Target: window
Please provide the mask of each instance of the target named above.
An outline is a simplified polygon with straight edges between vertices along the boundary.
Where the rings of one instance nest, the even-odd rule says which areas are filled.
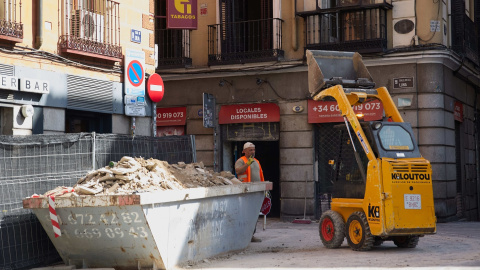
[[[190,55],[190,35],[191,31],[186,29],[167,29],[166,16],[166,0],[155,1],[156,8],[155,25],[155,43],[158,44],[158,69],[162,69],[166,68],[191,66],[192,62]]]
[[[399,126],[392,126],[388,125],[382,127],[378,135],[382,146],[385,150],[406,151],[410,150],[414,150],[414,145],[412,139],[410,135],[406,130]]]
[[[63,19],[62,32],[60,43],[60,47],[63,52],[80,54],[88,56],[107,59],[108,60],[119,61],[122,56],[120,44],[119,2],[111,0],[64,0],[62,8]]]
[[[254,62],[263,61],[274,61],[283,56],[282,43],[282,25],[283,21],[280,18],[281,9],[279,0],[219,0],[219,15],[218,24],[214,25],[209,25],[208,41],[209,47],[209,64]]]

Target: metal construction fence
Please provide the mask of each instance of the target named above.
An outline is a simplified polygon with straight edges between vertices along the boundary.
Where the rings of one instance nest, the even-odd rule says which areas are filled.
[[[59,186],[72,186],[89,171],[106,166],[111,161],[118,161],[124,156],[153,158],[173,163],[181,161],[188,163],[196,162],[194,136],[177,136],[163,137],[133,136],[113,134],[79,133],[74,134],[18,136],[0,136],[0,207],[1,211],[0,216],[0,269],[27,269],[59,261],[60,257],[34,214],[29,210],[23,208],[22,199],[35,194],[42,194]]]

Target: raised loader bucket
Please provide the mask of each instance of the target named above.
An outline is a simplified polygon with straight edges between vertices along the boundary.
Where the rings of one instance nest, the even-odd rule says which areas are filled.
[[[55,198],[54,204],[62,235],[56,238],[52,226],[48,198],[28,198],[23,200],[23,206],[33,210],[65,263],[80,268],[99,268],[132,269],[148,268],[153,269],[171,269],[189,262],[194,262],[226,252],[245,249],[250,242],[257,222],[265,191],[272,188],[272,182],[255,183],[151,192],[128,195],[85,195]]]
[[[373,80],[362,60],[362,57],[359,53],[349,52],[327,51],[319,50],[307,50],[306,53],[308,68],[309,93],[313,96],[321,90],[332,86],[340,84],[344,87],[361,88],[372,88],[376,86]]]

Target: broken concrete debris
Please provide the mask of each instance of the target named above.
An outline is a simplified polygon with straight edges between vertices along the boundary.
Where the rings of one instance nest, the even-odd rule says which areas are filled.
[[[236,178],[231,172],[226,171],[218,172],[214,172],[206,168],[202,162],[188,164],[181,162],[174,164],[152,158],[148,159],[125,156],[118,163],[110,162],[108,166],[90,172],[85,176],[81,178],[73,188],[59,187],[44,194],[46,196],[103,195],[121,195],[145,192],[168,190],[175,190],[191,188],[241,184],[242,182]]]

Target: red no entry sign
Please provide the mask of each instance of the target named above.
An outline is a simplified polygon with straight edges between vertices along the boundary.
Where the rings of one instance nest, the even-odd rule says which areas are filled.
[[[161,101],[164,95],[164,84],[163,80],[159,74],[155,73],[150,76],[148,80],[147,87],[148,94],[150,98],[153,102],[157,102]]]

